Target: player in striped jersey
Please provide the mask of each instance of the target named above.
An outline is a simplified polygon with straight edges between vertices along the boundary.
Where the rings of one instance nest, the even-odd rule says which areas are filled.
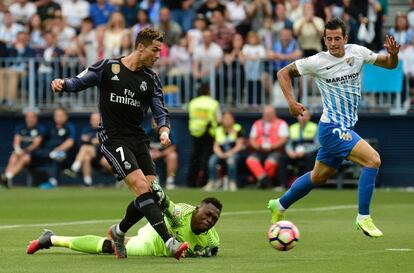
[[[216,256],[219,248],[219,235],[214,227],[220,216],[222,205],[218,199],[212,197],[203,199],[200,204],[196,207],[183,203],[174,204],[163,192],[161,188],[158,184],[153,184],[152,189],[159,197],[160,208],[163,210],[165,222],[170,233],[180,241],[185,241],[189,243],[186,255],[190,257],[207,257]],[[32,254],[41,249],[49,248],[53,246],[65,247],[76,251],[93,254],[110,253],[114,253],[113,242],[108,238],[92,235],[79,236],[75,237],[62,236],[58,236],[46,229],[39,238],[31,242],[27,249],[27,254]],[[126,244],[126,251],[128,256],[173,256],[165,244],[162,239],[149,223],[139,229],[136,236],[125,238]]]
[[[269,201],[268,206],[272,213],[272,221],[276,222],[284,218],[285,209],[309,193],[315,185],[324,184],[336,171],[344,158],[362,166],[359,182],[358,197],[358,215],[355,222],[356,226],[370,237],[382,237],[382,233],[374,224],[370,215],[370,204],[374,189],[376,176],[381,162],[379,154],[352,129],[358,120],[357,111],[361,96],[362,66],[367,63],[389,69],[397,67],[399,46],[391,35],[386,37],[384,46],[387,51],[387,55],[377,54],[362,46],[351,44],[346,45],[347,39],[345,25],[340,19],[334,18],[325,24],[324,41],[328,50],[290,64],[279,71],[277,76],[284,94],[288,102],[291,114],[295,116],[301,115],[306,109],[302,104],[296,101],[293,93],[292,78],[304,75],[312,75],[322,95],[323,111],[318,128],[318,136],[321,144],[313,170],[298,178],[287,192],[281,198]]]

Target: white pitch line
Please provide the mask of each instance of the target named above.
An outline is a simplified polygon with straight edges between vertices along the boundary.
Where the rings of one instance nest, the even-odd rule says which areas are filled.
[[[413,250],[408,248],[403,248],[399,249],[387,248],[389,249],[385,249],[383,250],[388,251],[403,252],[408,252]]]
[[[4,225],[0,225],[0,230],[19,228],[44,227],[62,226],[71,225],[80,225],[95,224],[111,222],[117,222],[121,219],[104,219],[100,220],[93,220],[79,221],[63,222],[49,223],[27,224]],[[343,205],[341,206],[318,207],[316,208],[307,208],[289,209],[289,213],[292,212],[314,212],[331,211],[347,209],[354,209],[358,207],[355,205]],[[249,211],[224,212],[220,215],[225,216],[240,215],[244,215],[262,213],[268,213],[268,210],[251,210]]]

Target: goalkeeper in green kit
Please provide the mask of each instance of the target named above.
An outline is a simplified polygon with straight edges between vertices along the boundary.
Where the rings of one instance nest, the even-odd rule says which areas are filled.
[[[158,184],[153,183],[151,188],[156,201],[159,205],[164,215],[165,222],[169,231],[173,234],[178,241],[189,243],[189,247],[185,256],[192,257],[205,257],[216,256],[219,245],[219,237],[217,232],[214,227],[220,216],[222,205],[218,199],[212,197],[203,199],[200,204],[196,207],[183,203],[174,204],[164,193]],[[81,236],[77,237],[60,236],[56,235],[50,230],[45,230],[39,238],[31,242],[27,249],[27,254],[32,254],[41,249],[46,249],[53,246],[69,248],[76,251],[93,254],[110,253],[114,253],[113,243],[109,238],[92,235]],[[127,255],[132,256],[172,256],[162,239],[149,223],[138,230],[138,235],[131,237],[126,237],[125,240]]]

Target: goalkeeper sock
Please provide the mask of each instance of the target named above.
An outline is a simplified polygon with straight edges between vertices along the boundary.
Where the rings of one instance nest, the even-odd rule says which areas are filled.
[[[134,201],[132,201],[128,206],[124,217],[121,221],[118,226],[119,230],[124,234],[119,233],[117,229],[117,233],[121,235],[125,234],[129,229],[144,217],[144,215],[139,208],[137,208]]]
[[[166,226],[162,213],[157,205],[154,200],[151,192],[147,192],[142,194],[135,199],[135,206],[140,208],[141,211],[151,225],[157,232],[163,240],[165,242],[172,237],[169,233]]]
[[[370,213],[370,205],[374,190],[375,186],[375,182],[376,176],[378,172],[378,169],[374,168],[363,167],[361,171],[361,174],[359,179],[358,194],[358,211],[360,215],[369,215]]]
[[[290,189],[280,198],[280,203],[282,207],[286,209],[290,207],[291,203],[292,204],[306,195],[312,190],[314,186],[311,180],[311,172],[307,172],[307,173],[298,178],[292,185]]]
[[[108,240],[106,238],[93,235],[88,235],[84,236],[78,237],[73,237],[70,241],[68,247],[72,250],[78,251],[80,252],[94,254],[98,254],[103,253],[103,247],[105,240]]]

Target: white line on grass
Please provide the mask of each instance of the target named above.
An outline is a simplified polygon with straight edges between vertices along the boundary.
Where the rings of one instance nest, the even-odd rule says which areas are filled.
[[[387,248],[389,249],[385,249],[385,251],[392,251],[401,252],[405,252],[412,251],[412,249],[407,248],[403,248],[399,249]]]
[[[104,219],[100,220],[75,221],[67,222],[45,223],[31,224],[27,224],[5,225],[0,225],[0,230],[19,228],[44,227],[60,226],[73,225],[80,225],[95,224],[111,222],[118,222],[120,219]],[[347,209],[354,209],[358,207],[355,205],[343,205],[341,206],[334,206],[311,208],[307,208],[289,209],[289,213],[292,212],[308,212],[306,211],[312,212],[331,211]],[[251,210],[249,211],[224,212],[220,215],[226,216],[239,215],[244,215],[262,213],[268,213],[268,210]]]

